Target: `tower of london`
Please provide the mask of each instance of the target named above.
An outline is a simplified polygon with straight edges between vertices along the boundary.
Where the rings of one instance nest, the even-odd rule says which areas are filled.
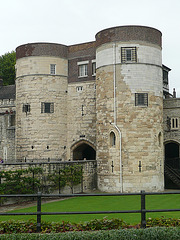
[[[179,99],[169,93],[168,73],[171,69],[162,64],[162,35],[160,31],[151,27],[139,26],[121,26],[103,30],[97,33],[94,41],[69,46],[51,43],[30,43],[19,46],[16,50],[16,84],[11,86],[4,86],[1,79],[0,86],[0,156],[5,163],[23,162],[97,160],[97,186],[99,190],[107,192],[131,192],[143,190],[150,191],[164,191],[165,173],[168,178],[168,170],[165,165],[166,161],[173,168],[174,164],[179,164],[174,160],[179,158],[179,151],[180,137],[179,130],[180,104]]]

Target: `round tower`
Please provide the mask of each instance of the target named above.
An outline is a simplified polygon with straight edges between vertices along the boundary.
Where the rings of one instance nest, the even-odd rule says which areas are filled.
[[[67,114],[66,110],[67,108],[67,77],[68,73],[67,58],[67,47],[59,44],[39,43],[33,43],[20,46],[16,49],[16,59],[17,57],[16,66],[16,159],[22,161],[31,161],[44,160],[48,161],[66,158],[66,144],[67,120],[66,122]]]
[[[97,97],[96,101],[97,119],[97,150],[98,172],[98,186],[101,191],[132,192],[143,190],[150,191],[156,191],[163,190],[164,186],[163,157],[163,145],[162,140],[163,136],[162,119],[163,113],[162,68],[161,39],[161,32],[153,28],[141,26],[123,26],[103,30],[96,34],[96,65],[97,69],[96,74],[96,85]]]

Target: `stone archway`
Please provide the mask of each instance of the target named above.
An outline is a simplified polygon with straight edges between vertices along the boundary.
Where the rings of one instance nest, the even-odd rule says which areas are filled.
[[[79,142],[74,145],[73,144],[72,150],[72,154],[73,160],[95,160],[96,158],[96,152],[93,145],[90,143],[86,141],[83,140]]]

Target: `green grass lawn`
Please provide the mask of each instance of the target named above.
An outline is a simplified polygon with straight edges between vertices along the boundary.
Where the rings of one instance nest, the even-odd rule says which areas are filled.
[[[140,196],[96,196],[94,197],[86,196],[84,197],[76,197],[54,202],[42,204],[42,212],[57,212],[80,211],[100,211],[123,210],[140,210]],[[61,222],[61,221],[80,222],[88,221],[92,219],[99,219],[104,217],[111,218],[120,218],[128,223],[132,224],[140,222],[140,214],[133,213],[127,214],[97,214],[75,215],[54,215],[42,216],[42,220],[48,221]],[[171,208],[169,209],[180,208],[180,195],[155,195],[153,196],[146,196],[146,209],[162,209]],[[159,217],[163,216],[168,217],[180,218],[180,212],[171,212],[167,213],[148,213],[146,217]],[[36,216],[0,216],[0,221],[11,219],[36,219]],[[30,207],[13,211],[10,212],[36,212],[36,206]]]

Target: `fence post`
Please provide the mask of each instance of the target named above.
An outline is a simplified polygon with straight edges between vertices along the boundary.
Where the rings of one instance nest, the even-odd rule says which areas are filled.
[[[59,190],[59,195],[61,192],[61,188],[60,183],[61,179],[60,172],[60,167],[59,170],[59,179],[57,180],[59,180],[58,184]]]
[[[40,192],[38,192],[37,197],[37,232],[41,232],[41,197],[42,193]]]
[[[145,192],[146,191],[141,191],[141,228],[146,228],[146,213],[145,200],[145,195],[146,197]]]
[[[83,165],[81,165],[81,191],[83,194]]]

